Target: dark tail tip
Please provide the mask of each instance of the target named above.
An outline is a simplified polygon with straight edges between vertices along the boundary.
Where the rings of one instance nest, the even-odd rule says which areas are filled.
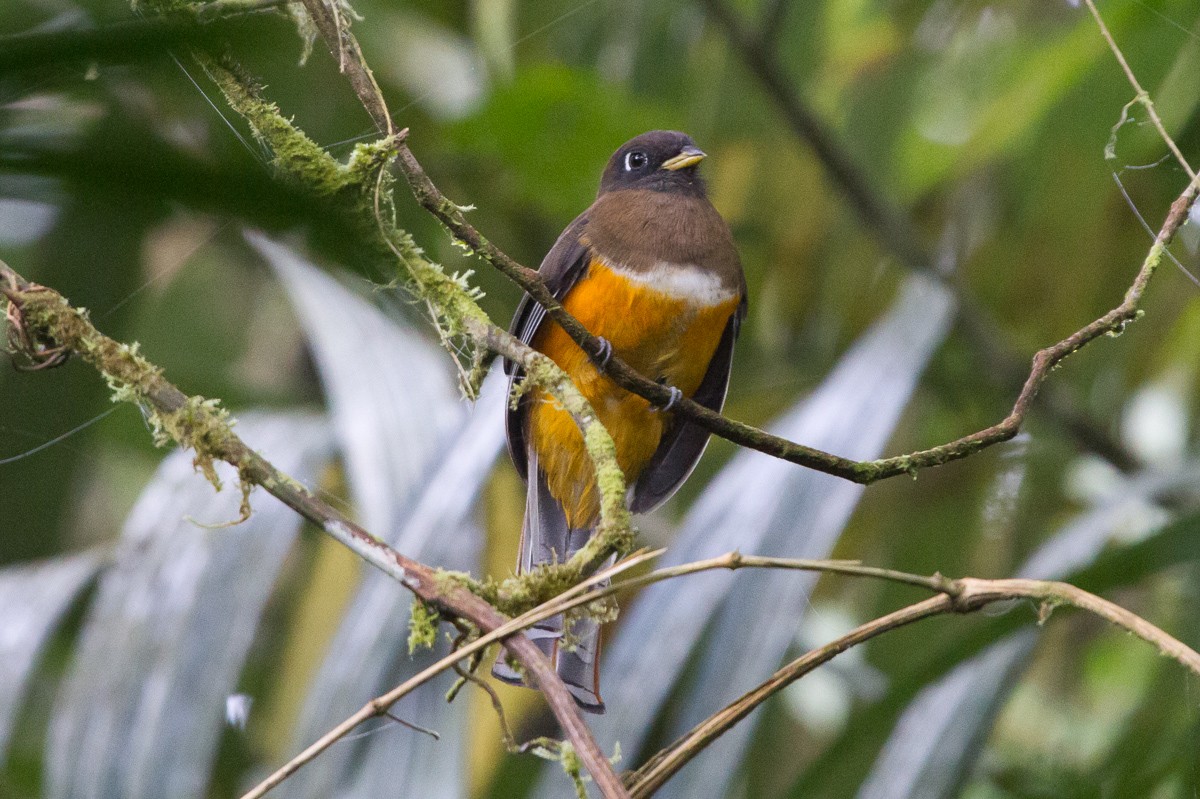
[[[599,655],[598,638],[592,638],[577,646],[574,651],[565,651],[560,648],[561,632],[541,629],[529,630],[530,636],[549,659],[580,709],[588,713],[603,714],[606,708],[599,694]],[[508,663],[506,651],[502,649],[492,668],[492,676],[508,684],[530,687],[519,672]],[[588,644],[594,645],[594,652]]]

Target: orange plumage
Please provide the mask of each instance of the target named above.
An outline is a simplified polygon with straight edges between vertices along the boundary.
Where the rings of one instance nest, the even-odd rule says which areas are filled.
[[[691,396],[700,385],[728,321],[740,302],[737,296],[716,305],[703,306],[659,292],[645,283],[630,281],[593,258],[586,273],[563,299],[564,308],[594,334],[610,341],[615,354],[640,373],[679,388],[685,396]],[[673,415],[652,409],[648,401],[617,386],[597,370],[585,353],[556,325],[548,322],[538,332],[531,344],[552,359],[571,376],[614,439],[618,462],[630,485],[636,480],[657,449]],[[561,504],[571,528],[590,528],[599,516],[599,495],[581,435],[573,419],[546,393],[536,390],[531,394],[526,435],[536,450],[552,496]]]

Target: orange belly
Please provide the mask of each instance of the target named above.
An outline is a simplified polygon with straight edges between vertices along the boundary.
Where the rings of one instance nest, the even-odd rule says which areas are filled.
[[[739,303],[736,296],[716,305],[702,306],[652,290],[648,285],[630,281],[594,260],[585,275],[564,297],[563,306],[594,334],[610,341],[615,354],[647,378],[664,380],[690,397],[698,389],[728,321]],[[647,400],[623,390],[598,371],[587,356],[559,326],[547,320],[532,341],[532,346],[547,355],[570,375],[614,440],[617,459],[629,485],[636,481],[658,447],[672,415],[653,410]],[[599,496],[582,437],[572,418],[548,395],[537,389],[530,393],[526,435],[536,452],[551,494],[563,507],[568,524],[573,528],[593,527],[599,515]]]

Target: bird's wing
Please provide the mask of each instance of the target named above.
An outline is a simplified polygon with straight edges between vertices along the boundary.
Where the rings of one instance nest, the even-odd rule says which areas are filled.
[[[562,233],[539,267],[539,275],[555,298],[561,300],[585,272],[589,258],[588,248],[579,240],[587,218],[586,212],[574,220]],[[510,405],[506,418],[506,429],[509,451],[514,464],[523,478],[527,478],[527,456],[524,429],[525,402],[518,402],[515,408]],[[545,318],[546,310],[526,293],[517,306],[509,331],[526,345],[531,343]],[[509,396],[514,384],[524,374],[518,365],[506,359],[504,363],[505,372],[509,377]]]
[[[678,416],[671,428],[665,433],[659,446],[633,487],[630,508],[635,513],[648,512],[669,498],[687,478],[698,462],[709,439],[708,431]],[[746,310],[745,291],[743,290],[741,303],[728,322],[700,385],[691,399],[715,412],[721,412],[729,384],[734,345]]]

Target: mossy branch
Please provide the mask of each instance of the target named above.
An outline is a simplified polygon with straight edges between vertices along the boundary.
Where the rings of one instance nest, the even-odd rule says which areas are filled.
[[[1036,353],[1026,379],[1009,415],[999,423],[953,441],[917,452],[869,461],[857,461],[800,444],[731,419],[687,398],[673,399],[670,389],[638,373],[614,355],[602,369],[616,384],[662,408],[675,401],[672,412],[719,436],[739,445],[860,484],[867,484],[902,474],[914,475],[920,470],[959,460],[1017,435],[1033,401],[1051,371],[1059,362],[1100,336],[1120,334],[1126,324],[1138,318],[1141,296],[1176,231],[1187,220],[1187,211],[1196,196],[1197,182],[1193,179],[1174,204],[1121,305],[1061,341]],[[562,307],[535,272],[519,264],[483,236],[466,219],[460,207],[445,197],[424,171],[405,143],[401,142],[398,163],[419,203],[447,227],[451,235],[528,292],[586,353],[600,354],[602,343]],[[901,250],[910,250],[913,243],[905,238]],[[877,208],[867,216],[878,217]]]
[[[281,114],[277,106],[264,98],[259,87],[234,64],[197,53],[196,57],[224,95],[232,108],[244,117],[256,135],[273,153],[273,166],[282,179],[319,197],[338,199],[348,222],[381,261],[400,264],[400,284],[427,306],[444,342],[464,340],[479,350],[499,353],[523,366],[530,385],[540,387],[556,399],[579,425],[593,466],[601,496],[600,528],[587,547],[571,560],[571,569],[582,575],[613,554],[627,552],[631,548],[633,535],[625,499],[625,478],[618,465],[612,439],[574,383],[555,363],[491,322],[478,303],[471,287],[460,277],[448,275],[428,258],[408,233],[395,226],[389,166],[408,133],[402,130],[381,140],[357,146],[346,165],[336,160]],[[463,389],[471,394],[477,387],[467,380]]]
[[[511,620],[458,582],[445,580],[437,570],[397,552],[320,499],[245,444],[233,430],[233,421],[215,400],[185,394],[165,378],[161,369],[142,356],[135,345],[126,345],[109,338],[95,328],[84,309],[74,308],[58,291],[28,282],[0,261],[0,291],[6,299],[10,346],[33,346],[19,355],[33,362],[66,352],[75,354],[98,370],[113,390],[113,400],[134,403],[148,416],[159,444],[172,441],[193,451],[197,467],[215,481],[214,461],[224,461],[236,469],[245,494],[258,485],[414,593],[423,606],[449,619],[459,619],[486,633],[503,627]],[[509,628],[503,643],[545,696],[549,706],[595,780],[606,787],[606,797],[625,797],[626,793],[583,720],[571,696],[546,657],[532,641]],[[258,796],[283,779],[284,775],[261,786]]]

